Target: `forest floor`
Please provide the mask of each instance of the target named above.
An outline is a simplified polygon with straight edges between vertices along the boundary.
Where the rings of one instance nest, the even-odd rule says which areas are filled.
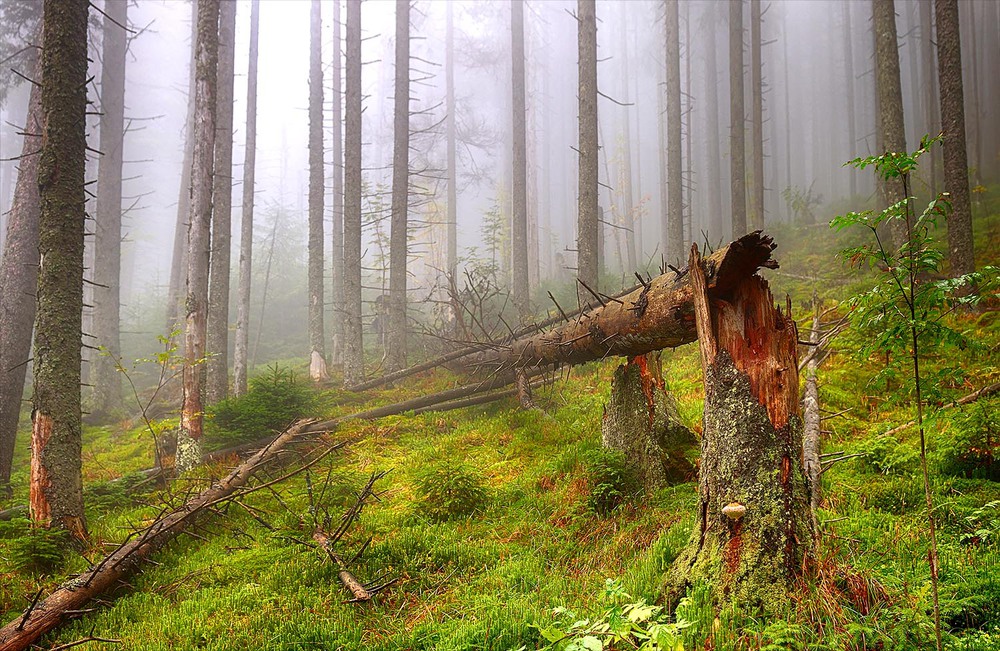
[[[547,644],[540,632],[558,620],[552,609],[563,606],[583,618],[599,617],[620,592],[655,603],[666,568],[687,542],[696,504],[695,480],[643,497],[629,495],[619,459],[600,451],[600,421],[617,360],[576,367],[535,395],[540,411],[521,411],[513,399],[485,407],[347,423],[326,439],[349,443],[305,473],[243,499],[248,509],[235,506],[172,543],[106,603],[45,638],[43,648],[95,635],[120,643],[88,642],[85,649],[532,649]],[[824,450],[858,455],[835,465],[823,476],[823,537],[818,556],[819,576],[804,584],[783,621],[742,623],[739,631],[700,617],[684,632],[687,648],[896,649],[931,647],[927,526],[915,428],[887,438],[883,432],[911,419],[912,405],[889,399],[890,390],[869,384],[879,360],[856,360],[849,335],[833,343],[834,353],[819,370],[821,404],[828,414],[845,413],[825,421]],[[1000,459],[993,459],[1000,434],[1000,400],[996,397],[940,411],[928,429],[929,455],[940,532],[942,609],[948,649],[1000,649]],[[108,481],[153,465],[151,437],[135,417],[110,426],[84,428],[84,478],[91,546],[82,553],[64,553],[65,542],[30,531],[22,517],[0,523],[0,610],[7,622],[19,615],[40,588],[51,589],[67,574],[80,571],[159,512],[161,504],[224,474],[231,463],[218,463],[164,490],[129,490],[130,481]],[[863,286],[872,276],[847,270],[834,253],[851,239],[822,227],[777,227],[768,230],[776,235],[780,273],[765,271],[776,298],[788,293],[803,334],[813,319],[809,301],[815,288],[830,306]],[[345,558],[372,539],[352,571],[363,582],[399,579],[369,603],[350,604],[331,560],[303,543],[328,513],[334,526],[373,471],[389,471],[375,486],[380,499],[368,505],[339,548]],[[950,316],[987,346],[969,358],[933,357],[929,364],[960,363],[967,374],[956,396],[1000,380],[1000,313]],[[320,392],[313,416],[329,417],[453,386],[458,379],[441,370],[391,389],[355,396],[336,389]],[[699,432],[703,397],[697,345],[662,352],[664,374],[686,425]],[[1000,263],[1000,210],[976,220],[978,263]],[[454,485],[460,507],[465,494],[473,514],[439,521],[434,515],[433,488]],[[14,496],[0,508],[25,503],[28,459],[26,417],[17,450]],[[607,512],[601,498],[611,489],[626,493],[620,505]],[[273,477],[296,467],[289,458]],[[621,590],[606,590],[609,577]]]

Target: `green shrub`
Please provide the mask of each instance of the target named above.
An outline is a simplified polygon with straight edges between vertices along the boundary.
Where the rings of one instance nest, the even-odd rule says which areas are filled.
[[[887,513],[901,515],[925,507],[926,499],[924,490],[917,477],[913,476],[899,476],[895,477],[888,477],[883,480],[870,484],[863,499],[867,508],[874,508]]]
[[[86,484],[84,490],[84,502],[87,508],[103,513],[115,509],[127,508],[135,505],[135,500],[133,495],[135,486],[145,478],[139,473],[129,473],[115,480],[107,481],[99,481]]]
[[[964,410],[953,418],[951,429],[940,436],[933,456],[938,463],[943,474],[1000,481],[1000,459],[995,458],[1000,451],[1000,400],[983,400]]]
[[[32,527],[27,518],[17,518],[5,523],[0,530],[0,537],[6,538],[7,556],[13,567],[20,571],[44,575],[51,574],[61,568],[69,545],[69,535],[61,529],[48,529]]]
[[[584,464],[590,481],[591,489],[588,505],[596,514],[607,515],[635,493],[638,487],[634,475],[628,467],[624,453],[603,448],[588,451],[584,456]]]
[[[314,394],[308,385],[297,378],[294,372],[274,365],[268,368],[267,372],[250,380],[248,392],[242,396],[226,399],[209,408],[210,423],[205,434],[208,449],[220,449],[228,446],[259,439],[284,428],[297,419],[307,415],[314,402]]]
[[[462,463],[452,462],[445,462],[422,470],[417,477],[416,482],[418,497],[418,508],[423,514],[436,521],[443,521],[456,517],[470,517],[486,503],[487,495],[480,473]]]
[[[912,447],[898,441],[891,436],[881,435],[865,441],[859,445],[858,452],[863,455],[862,459],[874,470],[883,474],[897,474],[915,469],[920,454]]]

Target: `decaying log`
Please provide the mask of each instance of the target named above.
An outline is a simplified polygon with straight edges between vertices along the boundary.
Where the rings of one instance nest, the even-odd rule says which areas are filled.
[[[809,341],[813,348],[809,356],[809,361],[806,367],[806,377],[803,404],[804,425],[803,430],[803,460],[804,468],[809,485],[811,510],[814,533],[818,534],[819,530],[816,513],[821,501],[821,476],[822,472],[821,453],[821,421],[817,375],[817,371],[821,357],[820,344],[820,302],[815,291],[813,295],[814,316]]]
[[[697,247],[693,246],[690,267],[696,324],[702,357],[706,393],[699,479],[699,516],[690,541],[669,572],[665,586],[668,599],[674,603],[688,587],[699,581],[710,585],[719,609],[736,603],[745,611],[780,611],[811,552],[812,539],[808,489],[802,469],[802,423],[798,404],[797,339],[795,321],[775,307],[766,282],[757,275],[741,277],[725,298],[710,295]]]
[[[693,342],[697,338],[690,278],[686,270],[672,271],[654,278],[624,297],[594,308],[548,331],[517,339],[498,349],[467,358],[469,368],[494,372],[498,369],[552,365],[574,365],[613,356],[632,357]],[[705,287],[709,299],[724,298],[761,267],[776,268],[778,264],[770,258],[775,245],[770,237],[757,231],[737,239],[704,260]]]

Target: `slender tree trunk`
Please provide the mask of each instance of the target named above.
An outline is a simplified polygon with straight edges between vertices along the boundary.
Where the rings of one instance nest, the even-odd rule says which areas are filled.
[[[924,114],[926,119],[925,129],[932,135],[940,132],[939,124],[940,120],[937,93],[937,76],[935,68],[934,46],[933,3],[929,0],[919,3],[921,35],[922,68]],[[937,148],[932,148],[926,156],[928,161],[928,177],[931,196],[937,196],[937,164],[938,152]]]
[[[512,0],[511,5],[512,106],[513,166],[512,191],[513,195],[512,246],[513,250],[512,287],[513,300],[521,319],[530,317],[528,268],[527,195],[526,114],[524,31],[524,0]]]
[[[944,157],[943,161],[945,188],[948,193],[952,209],[947,218],[949,259],[952,277],[969,273],[975,270],[966,141],[960,31],[957,0],[935,0],[940,98],[940,107],[944,144]]]
[[[843,2],[841,5],[844,18],[846,79],[845,94],[847,107],[848,155],[853,157],[858,147],[855,111],[855,81],[852,20],[851,15],[851,2]],[[847,171],[849,175],[849,193],[852,198],[858,194],[857,177],[857,169],[853,166],[848,166]]]
[[[228,393],[228,343],[231,266],[233,123],[236,5],[235,0],[225,0],[220,3],[219,54],[216,145],[215,149],[209,299],[207,323],[206,400],[210,405],[226,398]]]
[[[410,93],[409,62],[410,57],[409,30],[410,0],[396,0],[396,22],[393,175],[391,209],[389,300],[388,321],[388,348],[387,371],[398,370],[406,366],[407,344],[407,295],[409,148],[409,97]]]
[[[182,310],[182,298],[184,291],[188,247],[187,236],[189,228],[188,220],[191,206],[191,172],[194,153],[194,117],[196,52],[198,4],[199,0],[192,0],[191,43],[189,70],[188,99],[188,109],[185,124],[185,141],[178,194],[177,217],[175,224],[167,299],[166,322],[166,331],[168,335],[177,329],[180,325]]]
[[[195,117],[192,134],[195,144],[191,173],[192,190],[188,237],[188,260],[183,379],[183,401],[175,464],[179,472],[186,472],[200,463],[202,452],[203,409],[204,359],[206,352],[207,313],[214,157],[216,130],[219,28],[220,0],[198,0],[198,31],[196,45]]]
[[[32,84],[25,121],[22,150],[12,204],[8,217],[2,260],[0,260],[0,366],[0,496],[8,490],[28,362],[31,352],[32,329],[35,317],[39,263],[39,221],[40,203],[38,179],[43,123],[40,85]],[[34,77],[37,81],[42,78],[41,56],[34,63]]]
[[[907,151],[904,124],[894,0],[872,0],[873,18],[876,46],[875,59],[876,86],[878,98],[878,131],[881,143],[879,153],[890,152],[903,153]],[[902,181],[898,179],[887,180],[880,178],[878,183],[882,204],[886,206],[897,203],[904,198]],[[892,237],[897,244],[906,240],[906,225],[893,221]]]
[[[821,355],[818,349],[820,339],[820,314],[821,303],[815,290],[812,299],[814,311],[814,317],[810,333],[809,342],[813,347],[806,366],[806,376],[803,400],[803,467],[809,485],[810,503],[814,533],[818,533],[818,523],[816,519],[816,513],[821,503],[822,496],[821,483],[822,466],[821,459],[821,424],[817,372]]]
[[[553,193],[551,168],[552,164],[551,144],[555,137],[551,125],[551,109],[548,102],[550,87],[550,76],[547,69],[542,75],[541,111],[542,129],[542,156],[541,169],[542,175],[541,190],[540,233],[540,278],[547,280],[553,278],[556,272],[553,266],[553,253],[554,243],[552,223],[554,218],[552,214],[554,202],[551,197]]]
[[[686,199],[683,203],[683,208],[685,215],[683,221],[687,227],[684,242],[689,243],[695,241],[693,204],[694,198],[695,176],[692,151],[693,151],[693,134],[692,123],[694,111],[694,103],[692,87],[691,64],[692,53],[691,36],[691,3],[684,3],[684,16],[685,32],[684,36],[685,52],[684,59],[685,63],[684,94],[687,99],[686,108],[682,114],[685,152],[684,161],[688,176],[688,181],[686,185]]]
[[[449,1],[446,6],[446,115],[447,163],[447,271],[450,283],[457,283],[457,268],[458,264],[457,249],[457,171],[456,148],[456,111],[454,70],[455,66],[453,14],[455,4]],[[458,314],[452,314],[452,318],[458,318]]]
[[[248,65],[246,135],[242,190],[242,205],[236,337],[234,355],[234,396],[245,395],[248,387],[248,352],[253,243],[253,234],[257,106],[258,43],[259,37],[259,0],[252,0],[251,7],[249,57]]]
[[[38,251],[40,259],[35,327],[34,382],[29,503],[32,521],[41,526],[63,528],[79,539],[87,537],[83,506],[81,463],[81,332],[85,206],[87,35],[89,1],[46,0],[44,5],[41,92],[43,132],[38,172],[38,185],[41,204]]]
[[[750,0],[751,14],[751,81],[752,103],[752,185],[750,203],[750,230],[759,230],[764,228],[764,166],[763,137],[763,90],[761,45],[762,41],[761,34],[762,24],[760,0]]]
[[[325,350],[324,317],[323,259],[324,235],[323,211],[324,207],[323,132],[323,97],[321,0],[312,0],[310,31],[309,94],[309,177],[308,210],[309,214],[308,263],[310,364],[309,371],[312,381],[320,381],[328,379]]]
[[[633,172],[631,150],[631,137],[630,112],[635,109],[631,106],[623,106],[622,111],[622,175],[622,185],[620,189],[623,196],[623,220],[627,267],[624,271],[633,273],[639,269],[638,240],[639,221],[636,217],[632,182]],[[621,28],[620,34],[621,82],[621,101],[626,104],[632,103],[629,96],[629,83],[630,77],[628,64],[629,60],[627,10],[626,3],[619,3]]]
[[[792,172],[792,156],[791,152],[792,134],[792,115],[790,107],[790,94],[791,78],[789,74],[788,65],[789,58],[788,47],[790,28],[788,17],[786,12],[783,24],[784,32],[782,36],[783,59],[784,95],[785,141],[785,171],[786,189],[789,193],[786,202],[787,219],[790,223],[793,219],[793,212],[791,206]]]
[[[967,16],[969,42],[968,83],[962,85],[968,87],[967,95],[969,119],[967,126],[968,137],[966,141],[969,149],[970,177],[974,185],[980,185],[982,168],[981,151],[981,125],[979,105],[979,87],[977,35],[976,30],[977,22],[975,1],[962,2],[962,14]]]
[[[710,26],[705,35],[706,57],[705,61],[706,71],[706,120],[705,131],[707,138],[707,164],[708,177],[712,183],[722,183],[720,130],[719,117],[718,69],[716,39],[714,26]],[[713,242],[723,240],[729,231],[723,213],[723,189],[720,187],[708,193],[709,217],[709,233]],[[717,6],[712,6],[709,10],[715,17],[720,13]]]
[[[670,229],[668,187],[667,140],[666,129],[666,81],[665,68],[658,68],[657,91],[657,131],[659,203],[660,245],[658,251],[662,259],[666,260],[668,247],[671,240]]]
[[[342,104],[343,100],[342,81],[342,71],[341,4],[340,0],[333,0],[333,59],[331,67],[332,75],[332,134],[333,174],[332,191],[333,197],[331,251],[332,271],[332,347],[331,360],[334,365],[342,365],[344,352],[343,267],[343,148],[342,144],[343,124]]]
[[[578,46],[579,84],[578,99],[579,131],[578,150],[579,154],[577,268],[578,278],[592,289],[598,292],[598,262],[597,257],[599,232],[598,213],[598,137],[597,74],[597,29],[595,0],[578,0],[577,20],[578,24]],[[578,293],[581,303],[586,303],[592,298],[587,290],[580,286]]]
[[[678,267],[683,257],[683,204],[681,104],[679,28],[678,2],[665,0],[666,21],[666,110],[667,132],[667,199],[668,239],[664,247],[668,261]]]
[[[361,382],[364,378],[361,273],[362,251],[361,245],[362,231],[361,213],[362,199],[362,136],[361,13],[360,0],[347,0],[345,91],[345,188],[344,211],[344,282],[345,336],[344,381],[347,386]]]
[[[688,586],[703,580],[711,586],[719,610],[733,603],[751,612],[758,609],[771,614],[781,613],[810,553],[812,541],[809,495],[802,467],[802,419],[799,411],[795,321],[775,307],[766,282],[757,275],[742,278],[724,300],[709,302],[702,262],[694,246],[689,271],[706,392],[700,471],[698,520],[687,549],[678,557],[667,578],[668,595],[673,604]]]
[[[736,239],[747,232],[747,220],[745,178],[745,131],[743,53],[743,13],[742,0],[729,0],[730,106],[730,141],[732,237]]]

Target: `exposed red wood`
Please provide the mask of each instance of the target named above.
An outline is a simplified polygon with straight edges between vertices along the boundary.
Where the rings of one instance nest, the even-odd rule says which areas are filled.
[[[53,433],[53,419],[47,414],[36,410],[32,424],[31,444],[33,452],[31,456],[30,469],[29,510],[32,521],[39,525],[48,526],[51,520],[51,511],[48,494],[51,484],[48,475],[47,469],[43,463],[44,451]]]

